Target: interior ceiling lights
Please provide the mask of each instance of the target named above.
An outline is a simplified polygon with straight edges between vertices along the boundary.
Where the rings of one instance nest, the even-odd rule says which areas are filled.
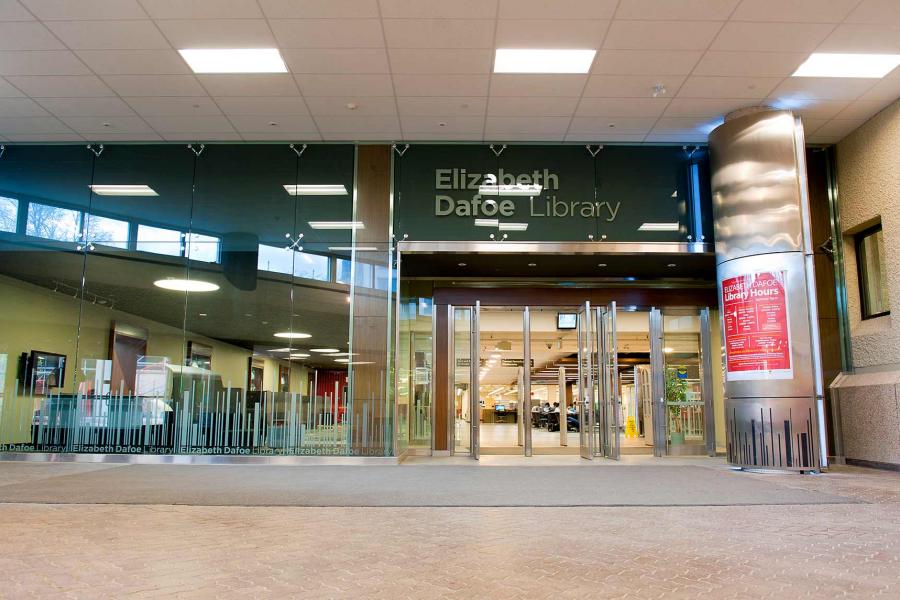
[[[595,49],[507,49],[502,48],[495,50],[494,73],[531,73],[550,74],[554,73],[573,74],[583,74],[589,72],[596,53]]]
[[[317,185],[313,184],[305,185],[298,185],[286,184],[282,186],[290,195],[299,196],[311,195],[312,196],[337,195],[348,195],[346,187],[341,184],[323,184]]]
[[[795,77],[829,77],[852,78],[883,78],[900,65],[900,54],[857,54],[835,53],[814,53],[791,75]]]
[[[158,193],[147,185],[141,184],[134,185],[104,184],[95,184],[89,186],[95,195],[114,196],[158,196]]]
[[[341,230],[346,229],[357,230],[365,228],[364,223],[359,221],[310,221],[309,225],[312,229],[333,230]]]
[[[154,281],[154,285],[160,288],[174,291],[195,292],[212,292],[220,289],[219,286],[213,283],[199,280],[179,279],[163,279]]]
[[[274,337],[280,338],[293,339],[307,339],[311,337],[311,334],[306,333],[289,331],[290,332],[279,332],[274,334]]]
[[[203,74],[240,73],[287,73],[288,70],[277,48],[251,48],[249,49],[179,49],[178,51],[190,67],[194,73]]]

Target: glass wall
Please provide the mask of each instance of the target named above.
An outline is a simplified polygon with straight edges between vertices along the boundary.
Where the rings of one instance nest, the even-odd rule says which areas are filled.
[[[663,311],[663,353],[665,364],[666,428],[669,439],[669,449],[672,454],[693,453],[702,453],[705,449],[705,400],[702,395],[701,366],[700,318],[695,311]]]
[[[372,400],[354,407],[354,372],[368,361],[353,349],[352,322],[361,298],[394,290],[390,260],[369,260],[357,237],[359,214],[353,200],[356,149],[349,145],[320,145],[297,148],[277,145],[139,145],[6,147],[0,168],[0,451],[166,454],[279,455],[389,455],[394,453],[386,384],[367,392]],[[389,238],[365,241],[390,255]],[[379,342],[385,355],[389,337]],[[389,214],[388,201],[380,209]]]

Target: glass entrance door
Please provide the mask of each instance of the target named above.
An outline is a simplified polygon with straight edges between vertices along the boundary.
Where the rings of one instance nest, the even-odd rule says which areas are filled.
[[[604,307],[596,307],[596,336],[598,363],[598,390],[600,394],[597,411],[600,417],[600,439],[603,455],[618,461],[620,453],[620,423],[621,403],[618,366],[616,331],[616,305],[614,301]]]
[[[577,400],[579,431],[579,451],[582,458],[592,460],[595,452],[595,408],[594,404],[595,392],[595,345],[590,302],[585,302],[579,309],[577,315],[577,327],[578,347],[577,351],[578,373],[578,396]]]

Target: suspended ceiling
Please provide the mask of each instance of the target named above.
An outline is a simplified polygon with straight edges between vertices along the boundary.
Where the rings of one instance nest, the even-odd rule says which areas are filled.
[[[900,53],[900,1],[887,0],[571,0],[149,0],[0,0],[0,141],[424,140],[590,142],[702,142],[726,111],[763,102],[794,109],[804,118],[810,142],[834,143],[900,95],[900,68],[883,79],[789,78],[811,52]],[[291,73],[270,75],[194,75],[175,50],[193,47],[278,47]],[[588,75],[492,75],[493,54],[496,47],[593,48],[600,50]],[[656,85],[665,86],[665,93],[651,97]]]

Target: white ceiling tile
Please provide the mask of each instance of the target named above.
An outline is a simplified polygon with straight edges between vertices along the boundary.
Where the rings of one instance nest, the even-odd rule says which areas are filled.
[[[262,19],[193,19],[189,20],[161,20],[156,22],[159,28],[175,48],[250,48],[275,46],[275,41],[267,22]]]
[[[873,101],[857,100],[848,104],[836,117],[842,119],[869,119],[887,106],[888,102],[880,101]]]
[[[22,92],[18,90],[12,85],[4,80],[5,79],[0,78],[0,97],[21,97],[25,95]]]
[[[226,16],[232,19],[250,19],[263,17],[256,0],[140,0],[150,17],[157,19],[217,19]]]
[[[571,96],[578,97],[582,95],[588,75],[558,74],[494,74],[491,80],[490,91],[491,96],[542,96],[546,97],[563,96]]]
[[[48,22],[47,26],[70,48],[75,50],[86,49],[165,49],[171,46],[151,20],[124,20],[122,21],[62,21]]]
[[[743,0],[730,19],[737,21],[746,21],[765,22],[769,21],[786,22],[829,23],[840,23],[860,0],[792,0],[788,2],[781,0]]]
[[[702,55],[702,51],[617,50],[605,49],[600,51],[595,59],[591,72],[595,74],[616,74],[629,75],[652,74],[660,75],[665,74],[685,75],[690,73]]]
[[[711,99],[689,98],[674,98],[665,109],[664,116],[669,117],[691,117],[712,118],[724,115],[735,110],[755,105],[760,103],[744,98],[723,98]]]
[[[363,115],[388,116],[397,114],[396,103],[394,97],[369,97],[361,98],[349,96],[340,96],[336,97],[314,97],[306,98],[306,105],[312,114],[318,116]],[[348,103],[356,104],[356,108],[351,111],[347,107]]]
[[[295,96],[300,94],[293,77],[289,74],[211,74],[211,75],[197,75],[200,82],[210,95],[215,96]]]
[[[151,130],[143,132],[123,133],[116,133],[107,131],[86,133],[81,134],[87,141],[100,143],[109,142],[116,142],[120,141],[127,142],[133,142],[138,141],[142,142],[163,141],[161,136]]]
[[[887,24],[900,25],[900,5],[898,5],[897,0],[862,0],[844,21],[848,23],[862,23],[886,25]]]
[[[541,116],[572,117],[579,100],[577,97],[557,97],[553,98],[529,96],[521,97],[490,97],[488,104],[488,115],[495,116]]]
[[[0,21],[33,21],[35,17],[16,0],[0,0]]]
[[[873,80],[869,79],[847,78],[828,78],[792,77],[786,79],[772,91],[769,97],[780,102],[791,101],[796,102],[815,99],[830,100],[852,100],[860,96],[873,86]]]
[[[784,107],[790,109],[795,114],[805,119],[830,119],[835,117],[844,109],[850,105],[850,101],[818,100],[812,100],[805,103],[801,106],[791,107]]]
[[[151,131],[150,127],[142,118],[135,116],[103,117],[91,117],[83,116],[81,117],[66,117],[60,118],[64,123],[79,133],[83,135],[90,133],[95,134],[103,132],[113,134],[138,133]]]
[[[614,128],[609,131],[595,134],[587,132],[575,131],[570,130],[565,139],[566,142],[599,143],[638,143],[644,141],[645,134],[625,134],[616,132]]]
[[[531,135],[535,134],[564,135],[569,126],[571,119],[567,117],[524,117],[502,116],[488,116],[485,122],[485,137],[500,135],[506,136],[515,135]]]
[[[211,131],[186,131],[182,129],[171,130],[173,131],[162,130],[158,130],[159,134],[167,141],[180,141],[195,142],[218,141],[242,141],[243,137],[238,132],[234,131],[213,132]]]
[[[516,19],[506,20],[498,21],[495,46],[502,48],[534,47],[595,49],[599,47],[609,26],[609,22],[605,20],[530,20]]]
[[[807,135],[814,132],[829,121],[826,119],[807,118],[801,120],[804,128],[804,133]]]
[[[627,135],[647,134],[658,119],[651,117],[647,118],[633,117],[577,117],[572,120],[569,132],[577,131],[582,134],[591,135],[605,134],[614,135],[620,134]]]
[[[708,134],[698,133],[659,133],[652,131],[643,140],[647,143],[706,143],[708,140]]]
[[[486,132],[483,139],[489,143],[518,142],[528,142],[532,143],[551,142],[562,142],[565,138],[565,131],[540,131],[517,133],[498,131],[491,132]]]
[[[543,0],[500,0],[499,17],[503,19],[543,19],[547,20],[564,18],[571,19],[611,19],[615,11],[619,0],[557,0],[550,2]]]
[[[359,18],[379,18],[379,13],[377,0],[259,0],[262,8],[268,18],[275,19],[307,18],[311,19],[332,18],[354,19]]]
[[[72,130],[57,118],[50,116],[44,117],[0,117],[0,134],[7,136],[11,136],[15,134],[29,134],[72,133]]]
[[[125,97],[124,100],[139,114],[143,116],[205,116],[222,114],[214,101],[208,97]]]
[[[335,19],[281,19],[268,21],[281,48],[376,48],[384,46],[381,23],[378,19],[357,19],[353,20]]]
[[[385,74],[348,74],[344,75],[328,74],[298,74],[294,76],[303,96],[308,96],[393,96],[393,87],[390,76]]]
[[[174,50],[81,50],[76,53],[97,75],[143,75],[166,74],[191,74],[192,72],[182,57]]]
[[[615,98],[619,97],[650,98],[656,85],[662,85],[666,88],[668,97],[674,95],[686,77],[682,75],[591,75],[585,88],[584,97],[598,97]]]
[[[866,119],[832,119],[820,127],[815,130],[815,134],[821,136],[835,136],[839,139],[841,139],[854,131],[866,122]]]
[[[383,132],[360,133],[344,132],[321,132],[322,139],[326,141],[335,141],[358,142],[372,141],[377,142],[391,142],[400,139],[401,135],[399,129],[391,131]]]
[[[91,74],[90,70],[82,63],[76,55],[69,51],[6,51],[0,53],[0,75],[82,75]]]
[[[292,49],[282,50],[281,54],[292,73],[390,73],[390,68],[386,51],[382,48],[367,48],[363,49]]]
[[[42,24],[38,22],[0,22],[0,50],[62,50],[66,47]]]
[[[106,20],[139,19],[146,18],[146,14],[136,0],[22,0],[23,4],[39,19],[48,21],[57,20]]]
[[[401,123],[404,134],[408,132],[429,133],[455,133],[476,132],[479,137],[484,123],[483,117],[450,116],[446,117],[416,116],[406,116],[401,119]]]
[[[432,75],[398,74],[392,77],[398,96],[487,96],[489,75]]]
[[[193,75],[106,75],[103,79],[119,96],[207,96],[206,92]]]
[[[881,53],[900,53],[900,25],[842,24],[835,28],[833,32],[823,41],[817,52],[838,52],[851,53],[858,52]]]
[[[276,141],[280,140],[300,143],[320,141],[321,137],[317,131],[295,132],[277,132],[268,131],[264,132],[241,132],[242,138],[246,141]]]
[[[399,19],[446,19],[450,18],[485,19],[492,19],[496,16],[497,6],[497,0],[454,0],[450,2],[443,0],[380,0],[382,18]]]
[[[477,131],[460,133],[456,132],[404,132],[401,141],[428,141],[432,142],[439,141],[457,141],[476,142],[482,140],[482,131]]]
[[[694,75],[745,77],[783,77],[788,76],[808,58],[808,53],[729,51],[708,51],[692,71]]]
[[[310,115],[302,97],[296,96],[281,96],[279,97],[216,97],[215,101],[223,112],[228,115],[265,115],[272,116],[295,115]]]
[[[144,118],[154,129],[160,132],[169,132],[181,130],[195,133],[200,132],[222,132],[233,131],[233,128],[229,120],[223,116],[148,116]]]
[[[749,77],[689,76],[677,93],[677,97],[686,98],[763,98],[782,81],[782,78]]]
[[[360,132],[369,133],[398,131],[400,127],[399,120],[396,116],[345,116],[316,116],[315,120],[320,130],[333,133],[340,132],[349,132],[347,133]]]
[[[411,49],[391,48],[389,52],[392,73],[466,74],[491,73],[494,53],[491,49]]]
[[[284,133],[293,132],[317,132],[316,126],[312,117],[305,115],[228,115],[229,120],[239,132],[280,132]]]
[[[493,20],[431,19],[385,19],[383,21],[387,46],[395,48],[493,48],[495,22]]]
[[[68,129],[68,132],[56,133],[39,132],[31,133],[11,133],[5,134],[5,138],[9,141],[16,142],[60,142],[85,141],[82,136]]]
[[[614,21],[609,28],[603,47],[613,49],[645,50],[649,49],[670,50],[705,50],[721,28],[721,23],[708,21],[682,21],[676,24],[669,21],[618,21]]]
[[[712,117],[663,117],[659,119],[653,127],[653,133],[680,133],[691,134],[698,133],[706,135],[723,122],[723,118],[719,116]]]
[[[710,47],[711,50],[752,51],[795,52],[810,52],[829,35],[834,26],[829,24],[807,23],[773,23],[727,22]]]
[[[11,117],[26,117],[53,116],[32,99],[28,98],[0,98],[0,118]]]
[[[640,20],[669,20],[674,21],[693,20],[726,21],[740,0],[621,0],[615,15],[617,19]]]
[[[400,97],[396,98],[401,116],[483,116],[486,111],[487,98],[483,97]]]
[[[862,95],[859,99],[865,101],[882,101],[891,102],[900,98],[900,76],[893,76],[881,80],[877,82]],[[899,73],[895,70],[895,74]]]
[[[115,94],[97,76],[90,75],[86,76],[11,76],[5,78],[30,97],[90,97],[111,96]]]
[[[88,117],[109,117],[130,116],[134,115],[134,111],[120,98],[113,96],[97,98],[40,98],[40,104],[49,111],[59,117],[83,116]]]
[[[585,98],[581,99],[575,113],[579,117],[657,117],[661,115],[671,101],[668,97],[651,98]]]

